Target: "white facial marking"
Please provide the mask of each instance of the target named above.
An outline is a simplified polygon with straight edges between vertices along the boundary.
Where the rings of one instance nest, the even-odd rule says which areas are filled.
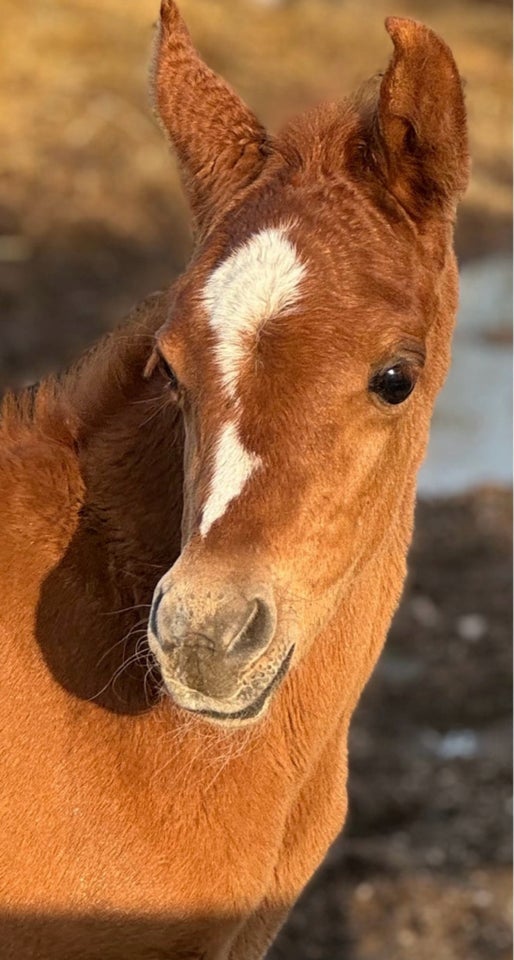
[[[222,428],[217,442],[209,495],[203,509],[199,532],[204,538],[214,522],[224,514],[230,502],[239,496],[251,475],[261,464],[260,458],[246,449],[241,442],[238,431],[238,418],[239,406],[237,388],[243,361],[255,344],[258,334],[266,322],[293,306],[300,296],[300,286],[306,270],[287,234],[286,226],[265,228],[253,235],[214,270],[207,282],[203,294],[203,301],[208,313],[209,323],[216,336],[215,351],[224,392],[234,402],[236,417]]]
[[[235,398],[242,362],[252,347],[256,336],[266,322],[293,305],[299,299],[301,282],[306,270],[287,234],[286,227],[271,227],[259,231],[237,249],[212,273],[205,286],[203,300],[208,312],[210,325],[217,337],[216,354],[224,387],[230,397]]]
[[[239,438],[237,424],[232,421],[224,426],[218,439],[215,454],[213,474],[211,480],[209,496],[204,506],[200,526],[200,535],[205,537],[213,523],[223,515],[229,503],[240,495],[247,481],[255,469],[260,466],[261,461],[258,456],[246,450]]]

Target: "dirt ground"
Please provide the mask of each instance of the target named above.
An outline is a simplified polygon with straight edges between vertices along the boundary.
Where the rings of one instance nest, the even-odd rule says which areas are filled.
[[[281,960],[505,960],[510,954],[511,497],[508,491],[489,489],[451,500],[420,504],[408,586],[384,655],[357,712],[351,735],[350,818],[344,833],[294,911],[270,958]],[[147,106],[147,66],[158,0],[37,0],[30,7],[15,0],[1,0],[0,76],[0,386],[20,386],[64,365],[126,313],[141,296],[168,283],[184,264],[189,247],[187,218],[175,170]],[[434,26],[450,42],[467,81],[474,179],[458,220],[457,249],[462,260],[509,248],[511,230],[511,4],[492,0],[375,0],[288,0],[273,4],[255,0],[182,0],[181,5],[202,52],[275,128],[292,111],[325,97],[341,96],[386,64],[391,47],[382,22],[388,13],[411,15]]]

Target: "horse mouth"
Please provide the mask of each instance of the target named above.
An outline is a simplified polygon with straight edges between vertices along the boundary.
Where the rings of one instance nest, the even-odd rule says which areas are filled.
[[[182,708],[196,715],[218,723],[239,723],[257,719],[264,710],[274,692],[287,673],[294,653],[295,646],[293,643],[272,679],[256,698],[250,703],[236,711],[226,711],[214,709],[207,709],[183,703]]]
[[[229,712],[210,710],[195,710],[197,714],[219,721],[237,721],[255,719],[262,711],[274,691],[286,674],[290,664],[294,650],[294,644],[289,650],[273,678],[257,698],[252,703],[237,711],[233,712]]]

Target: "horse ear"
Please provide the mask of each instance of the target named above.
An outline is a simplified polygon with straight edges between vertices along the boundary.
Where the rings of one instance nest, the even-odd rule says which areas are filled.
[[[237,193],[253,181],[262,169],[269,151],[269,142],[266,132],[249,109],[224,81],[205,65],[194,48],[188,31],[173,0],[162,0],[152,82],[156,110],[177,154],[197,230],[202,233]]]
[[[461,80],[452,53],[446,44],[429,28],[412,20],[390,17],[384,23],[394,45],[394,54],[381,82],[375,125],[375,137],[379,138],[373,153],[382,159],[382,179],[385,175],[387,188],[415,220],[420,220],[432,215],[453,217],[457,201],[466,189],[469,176],[469,161],[466,113]]]

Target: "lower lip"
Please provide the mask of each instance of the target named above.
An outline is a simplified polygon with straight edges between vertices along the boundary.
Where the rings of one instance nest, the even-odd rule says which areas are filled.
[[[287,673],[293,654],[295,648],[294,644],[288,652],[279,669],[270,683],[253,703],[238,711],[231,713],[220,712],[208,710],[197,710],[191,711],[197,714],[212,719],[227,721],[231,721],[251,719],[257,717],[262,710],[273,691]]]

